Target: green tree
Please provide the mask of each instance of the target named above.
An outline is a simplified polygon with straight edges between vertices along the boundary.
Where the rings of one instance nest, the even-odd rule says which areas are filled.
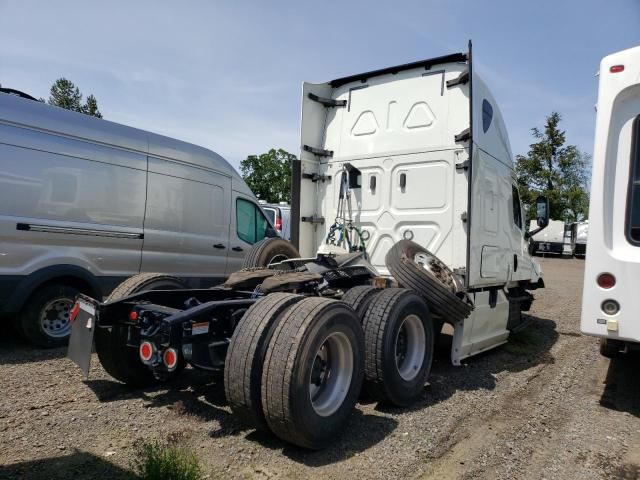
[[[516,169],[518,176],[519,188],[523,204],[529,207],[527,216],[528,220],[535,219],[535,199],[541,194],[547,196],[550,202],[550,218],[555,220],[576,221],[588,217],[588,185],[590,157],[581,151],[574,145],[566,145],[566,133],[558,128],[562,117],[556,111],[546,118],[545,126],[542,130],[536,127],[532,128],[532,134],[538,141],[530,145],[530,149],[527,155],[516,155]]]
[[[282,149],[272,149],[267,152],[259,155],[250,155],[240,163],[240,170],[243,178],[251,189],[259,199],[274,203],[282,201],[290,202],[291,198],[291,162],[298,158],[294,155]]]
[[[82,103],[82,94],[77,86],[71,81],[65,78],[58,78],[51,87],[48,103],[55,106],[101,118],[103,117],[98,108],[98,104],[97,100],[93,95],[89,95],[85,104]]]

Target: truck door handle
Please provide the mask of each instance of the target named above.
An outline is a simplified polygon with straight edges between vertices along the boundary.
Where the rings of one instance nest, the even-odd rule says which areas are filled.
[[[213,247],[217,249],[224,249],[226,248],[224,244],[220,243],[216,244],[214,244]]]
[[[235,247],[233,247],[232,250],[238,252],[240,252],[244,250],[241,247],[237,246]]]

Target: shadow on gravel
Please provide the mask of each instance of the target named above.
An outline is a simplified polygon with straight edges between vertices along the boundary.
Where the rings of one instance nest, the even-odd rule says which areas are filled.
[[[630,354],[619,358],[611,359],[605,381],[605,387],[600,400],[600,404],[606,408],[618,411],[626,412],[640,418],[640,382],[638,382],[638,372],[640,368],[640,354]]]
[[[350,417],[342,435],[328,448],[318,451],[310,451],[292,446],[265,432],[255,431],[246,436],[247,440],[254,441],[264,447],[273,450],[281,450],[283,455],[296,462],[312,467],[319,467],[342,461],[368,449],[385,439],[396,429],[398,422],[394,419],[382,416],[365,414],[356,409]]]
[[[501,372],[518,372],[530,369],[541,364],[550,364],[556,362],[549,351],[559,337],[554,321],[533,316],[528,316],[532,321],[524,330],[512,335],[509,342],[503,346],[463,360],[463,366],[457,367],[452,365],[450,359],[452,336],[443,332],[439,337],[435,350],[433,367],[428,384],[423,393],[422,398],[407,409],[380,405],[376,406],[376,410],[391,413],[401,413],[410,410],[420,410],[448,399],[458,391],[493,390],[497,384],[496,375]]]
[[[41,480],[65,480],[72,479],[77,480],[88,479],[131,479],[131,473],[99,457],[87,452],[77,451],[69,455],[43,459],[8,465],[0,465],[0,480],[18,479]]]
[[[66,347],[50,349],[44,349],[32,346],[28,344],[13,331],[9,331],[0,338],[0,364],[23,364],[33,362],[45,361],[62,358],[66,355]]]

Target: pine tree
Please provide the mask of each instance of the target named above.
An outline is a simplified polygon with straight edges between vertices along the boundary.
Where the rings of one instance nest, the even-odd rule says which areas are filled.
[[[98,103],[96,98],[91,93],[87,98],[86,103],[82,104],[82,94],[77,86],[72,82],[65,78],[60,78],[54,82],[51,88],[48,103],[55,106],[97,117],[102,119],[102,115],[98,108]]]
[[[526,156],[520,155],[516,156],[516,169],[519,180],[519,188],[523,204],[528,205],[528,220],[535,218],[535,203],[537,196],[542,194],[548,197],[550,202],[550,218],[556,220],[575,221],[586,218],[588,214],[588,193],[587,189],[590,159],[588,155],[582,152],[574,145],[566,145],[566,133],[558,128],[562,117],[556,111],[547,118],[543,131],[536,127],[532,128],[532,135],[539,141],[530,145],[530,150]]]
[[[82,95],[78,87],[74,85],[71,81],[64,78],[60,78],[55,81],[50,90],[49,104],[70,110],[79,112],[82,108]]]
[[[87,98],[84,106],[83,107],[83,113],[100,118],[102,118],[102,115],[98,108],[97,100],[91,93]]]

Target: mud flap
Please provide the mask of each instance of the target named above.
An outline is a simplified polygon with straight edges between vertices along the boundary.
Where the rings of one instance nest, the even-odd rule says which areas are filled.
[[[99,303],[92,299],[81,294],[77,299],[71,314],[72,326],[67,356],[80,367],[86,378],[88,377],[91,359],[93,341],[97,320],[96,314]]]

